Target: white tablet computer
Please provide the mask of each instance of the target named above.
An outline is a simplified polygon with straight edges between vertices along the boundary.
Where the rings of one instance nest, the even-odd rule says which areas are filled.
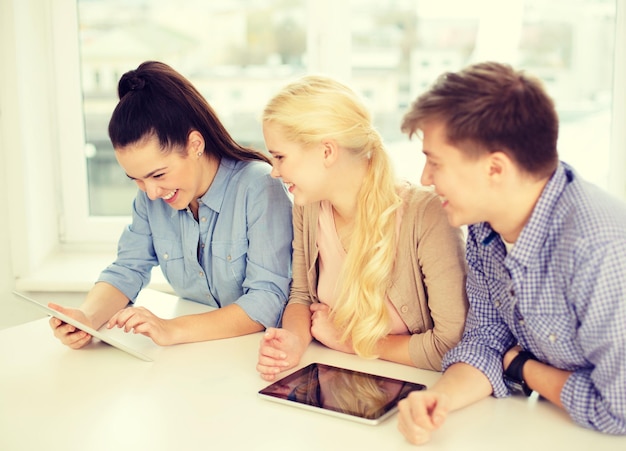
[[[412,391],[426,389],[425,385],[333,366],[319,363],[313,363],[277,381],[258,392],[259,396],[265,399],[372,425],[378,424],[390,417],[397,411],[397,403]]]
[[[108,336],[68,316],[34,300],[17,291],[13,291],[14,294],[36,306],[50,316],[53,316],[68,324],[70,324],[81,330],[102,341],[133,356],[145,361],[153,361],[152,358],[120,341],[110,336]]]

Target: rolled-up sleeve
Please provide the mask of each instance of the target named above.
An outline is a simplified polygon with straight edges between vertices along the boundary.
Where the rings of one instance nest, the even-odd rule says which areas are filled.
[[[460,343],[445,355],[442,364],[444,370],[455,363],[462,362],[470,365],[481,371],[489,380],[493,389],[493,395],[497,397],[503,397],[511,394],[503,381],[502,357],[505,351],[514,345],[516,341],[508,326],[501,318],[493,304],[477,253],[479,244],[470,227],[466,245],[466,254],[468,269],[466,287],[469,304],[469,310],[462,339]]]
[[[136,298],[138,294],[150,281],[152,268],[158,264],[153,245],[152,235],[147,212],[147,200],[144,193],[138,192],[132,206],[132,222],[124,229],[118,242],[117,259],[110,265],[102,271],[97,281],[106,282],[116,287],[132,301]]]
[[[293,237],[292,222],[292,204],[282,182],[266,174],[247,188],[246,211],[248,245],[245,278],[242,285],[244,293],[235,303],[245,310],[249,317],[267,327],[273,327],[278,325],[288,298],[291,279],[291,246]]]

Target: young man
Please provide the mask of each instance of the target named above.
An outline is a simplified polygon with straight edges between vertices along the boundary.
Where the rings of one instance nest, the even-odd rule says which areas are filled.
[[[429,91],[418,98],[404,118],[402,130],[410,135],[419,131],[423,136],[423,151],[427,158],[421,179],[423,185],[434,185],[453,226],[468,225],[466,255],[468,266],[467,290],[470,308],[462,341],[444,357],[442,378],[427,391],[412,393],[400,406],[398,429],[414,444],[425,443],[451,412],[493,394],[500,398],[517,391],[527,395],[534,391],[565,410],[576,424],[611,434],[626,434],[626,205],[582,180],[571,167],[557,159],[558,120],[554,105],[537,80],[504,64],[482,63],[442,76]]]

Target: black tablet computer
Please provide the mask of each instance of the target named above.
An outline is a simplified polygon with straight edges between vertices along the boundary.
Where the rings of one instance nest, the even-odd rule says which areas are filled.
[[[426,389],[425,385],[333,366],[319,363],[312,363],[273,383],[257,393],[265,399],[372,425],[378,424],[390,417],[397,411],[397,403],[412,391]]]

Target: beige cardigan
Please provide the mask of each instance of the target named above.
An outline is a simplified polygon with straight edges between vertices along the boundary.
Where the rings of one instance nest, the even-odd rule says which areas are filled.
[[[388,296],[412,335],[409,345],[409,353],[415,367],[440,371],[443,355],[459,342],[463,331],[468,305],[465,290],[466,267],[461,230],[450,226],[445,213],[437,196],[429,190],[412,185],[402,194],[405,202],[392,281]],[[317,265],[318,251],[316,243],[319,203],[303,206],[294,206],[293,279],[288,303],[310,304],[319,301],[317,297]]]

